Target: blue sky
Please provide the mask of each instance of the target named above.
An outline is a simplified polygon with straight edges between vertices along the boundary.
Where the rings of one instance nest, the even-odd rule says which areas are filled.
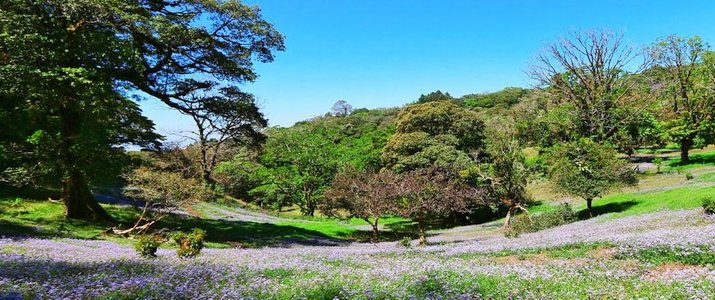
[[[699,35],[706,41],[715,43],[715,1],[496,1],[316,0],[250,0],[244,2],[262,7],[264,18],[273,24],[286,38],[286,51],[278,54],[274,63],[256,65],[260,77],[256,82],[243,85],[244,89],[255,94],[271,125],[290,126],[295,122],[326,113],[337,99],[344,99],[355,107],[377,108],[399,106],[415,100],[421,94],[439,89],[455,96],[471,93],[494,91],[510,86],[528,87],[533,83],[525,73],[537,53],[548,43],[573,30],[604,28],[622,31],[628,41],[636,45],[648,45],[659,37],[671,34],[687,36]],[[155,120],[159,132],[175,140],[177,132],[193,129],[188,119],[150,99],[141,103],[146,115]]]

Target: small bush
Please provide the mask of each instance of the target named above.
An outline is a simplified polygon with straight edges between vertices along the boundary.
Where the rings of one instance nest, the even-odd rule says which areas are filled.
[[[694,179],[694,175],[691,173],[687,173],[685,174],[686,180],[690,180]]]
[[[398,243],[398,245],[408,249],[411,248],[411,239],[408,237],[403,237]]]
[[[140,256],[149,258],[156,257],[156,253],[159,246],[165,241],[164,238],[158,235],[149,234],[145,234],[140,236],[135,243],[135,249]]]
[[[703,208],[705,213],[711,215],[715,215],[715,198],[708,196],[701,198],[702,206]]]
[[[568,203],[564,203],[553,210],[537,215],[531,216],[524,214],[517,215],[512,222],[510,226],[505,232],[505,236],[510,237],[517,237],[522,233],[534,232],[570,223],[577,220],[576,214]]]
[[[173,235],[172,238],[178,245],[177,254],[179,257],[186,258],[190,258],[199,255],[204,246],[204,241],[206,237],[206,231],[196,228],[195,227],[188,235],[182,232],[178,232]]]
[[[656,173],[659,174],[661,173],[661,169],[663,162],[663,158],[659,157],[656,157],[653,161],[656,167]]]

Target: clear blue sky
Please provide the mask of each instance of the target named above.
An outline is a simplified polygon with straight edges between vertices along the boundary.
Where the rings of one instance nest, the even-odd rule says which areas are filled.
[[[602,28],[622,31],[630,42],[637,45],[648,45],[659,37],[671,34],[687,36],[700,35],[704,40],[715,44],[715,1],[504,1],[495,1],[344,0],[251,0],[245,2],[261,6],[265,19],[272,23],[286,38],[286,51],[278,54],[274,62],[255,66],[260,77],[255,83],[243,85],[244,89],[255,94],[271,125],[290,126],[295,122],[326,113],[337,99],[344,99],[355,107],[377,108],[399,106],[415,100],[421,94],[439,89],[455,96],[471,93],[493,91],[509,86],[532,86],[525,71],[545,44],[572,30]],[[146,115],[156,121],[159,132],[170,136],[179,131],[192,129],[192,123],[155,101],[146,101],[141,103]]]

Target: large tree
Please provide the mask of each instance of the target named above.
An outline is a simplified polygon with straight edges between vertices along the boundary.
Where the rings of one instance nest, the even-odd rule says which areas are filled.
[[[268,62],[274,60],[273,51],[283,50],[283,37],[267,22],[262,19],[258,8],[245,5],[237,1],[189,0],[164,1],[22,0],[11,0],[2,2],[0,24],[3,34],[0,38],[0,53],[2,78],[12,80],[7,85],[16,88],[12,95],[36,99],[39,105],[53,104],[54,108],[48,110],[58,117],[61,139],[60,147],[64,177],[63,197],[67,207],[67,216],[71,218],[108,218],[91,194],[84,170],[89,167],[75,153],[84,125],[80,122],[95,106],[87,104],[96,99],[115,98],[119,95],[147,96],[161,101],[170,107],[189,115],[204,115],[215,112],[211,106],[191,107],[195,100],[190,95],[198,91],[254,80],[257,76],[253,69],[253,61]]]
[[[194,139],[200,151],[199,163],[201,167],[201,177],[206,184],[214,185],[213,171],[222,155],[227,158],[225,148],[239,149],[243,147],[256,147],[265,140],[265,136],[259,131],[267,125],[267,121],[257,106],[253,95],[243,92],[235,87],[224,87],[216,91],[209,90],[202,94],[192,96],[194,100],[187,105],[191,110],[202,112],[189,114],[196,126],[196,130],[190,138]]]
[[[482,152],[484,144],[484,126],[477,114],[459,106],[451,101],[433,101],[420,104],[410,105],[399,112],[396,121],[396,132],[388,141],[383,151],[382,157],[385,167],[397,172],[409,171],[434,166],[464,170],[474,163],[474,159]]]
[[[262,197],[270,197],[277,201],[281,200],[298,206],[305,215],[314,215],[324,191],[333,179],[337,172],[340,161],[340,155],[333,141],[307,127],[295,128],[297,129],[273,128],[267,132],[268,136],[264,151],[260,158],[260,163],[270,169],[269,174],[261,185],[254,191],[255,195]]]
[[[28,162],[35,162],[28,169],[43,168],[42,174],[61,177],[62,197],[66,206],[67,218],[112,219],[94,199],[89,188],[90,176],[95,176],[122,151],[118,146],[131,143],[147,146],[159,137],[152,132],[153,123],[141,116],[138,106],[126,97],[116,86],[111,73],[97,67],[101,65],[121,64],[124,49],[111,42],[115,34],[92,23],[82,26],[87,18],[100,18],[91,14],[95,11],[94,6],[83,2],[5,1],[2,5],[0,24],[3,33],[0,37],[0,74],[3,98],[14,100],[13,112],[18,119],[27,121],[19,133],[31,131],[31,138],[25,139],[26,143],[11,143],[14,152],[23,155],[29,153],[34,154]]]
[[[712,78],[715,73],[715,62],[708,53],[709,45],[696,36],[687,38],[672,35],[659,40],[653,45],[651,53],[659,68],[652,72],[662,79],[659,86],[665,97],[667,103],[664,107],[664,113],[666,124],[666,132],[671,139],[680,144],[681,156],[681,163],[689,163],[689,150],[694,146],[697,139],[706,142],[713,141],[712,127],[715,126],[715,83]]]
[[[600,142],[612,139],[621,127],[640,115],[647,106],[642,93],[639,92],[640,82],[637,76],[632,76],[639,73],[650,65],[650,61],[637,48],[626,43],[622,34],[608,31],[590,30],[592,31],[574,32],[557,42],[548,45],[545,52],[537,57],[537,62],[531,70],[532,77],[562,105],[568,107],[566,111],[568,120],[574,124],[575,133],[580,137],[588,137]]]

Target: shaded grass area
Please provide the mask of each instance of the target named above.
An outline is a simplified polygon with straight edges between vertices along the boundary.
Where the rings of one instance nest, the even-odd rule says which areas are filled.
[[[242,246],[247,247],[254,247],[297,244],[324,245],[336,245],[352,241],[367,241],[372,234],[367,230],[360,230],[354,225],[365,221],[353,220],[346,222],[330,219],[320,219],[314,218],[312,222],[306,222],[302,220],[269,223],[211,219],[172,215],[155,224],[155,228],[165,228],[169,230],[188,231],[193,228],[201,228],[208,232],[207,242],[209,246],[216,247]],[[62,237],[84,239],[108,239],[127,244],[129,240],[107,234],[108,224],[78,220],[69,220],[64,217],[64,207],[62,203],[45,200],[26,200],[26,194],[3,188],[0,192],[0,236]],[[141,213],[139,209],[127,206],[101,204],[116,219],[120,227],[125,228],[132,225]],[[382,235],[383,240],[396,240],[413,233],[396,231]],[[387,218],[383,221],[388,223],[404,222],[399,218]],[[48,198],[40,194],[30,193],[34,198]]]
[[[704,152],[690,155],[690,162],[684,165],[679,157],[669,159],[666,163],[668,167],[682,171],[692,170],[693,169],[708,166],[715,166],[715,151],[707,151],[709,152]]]

